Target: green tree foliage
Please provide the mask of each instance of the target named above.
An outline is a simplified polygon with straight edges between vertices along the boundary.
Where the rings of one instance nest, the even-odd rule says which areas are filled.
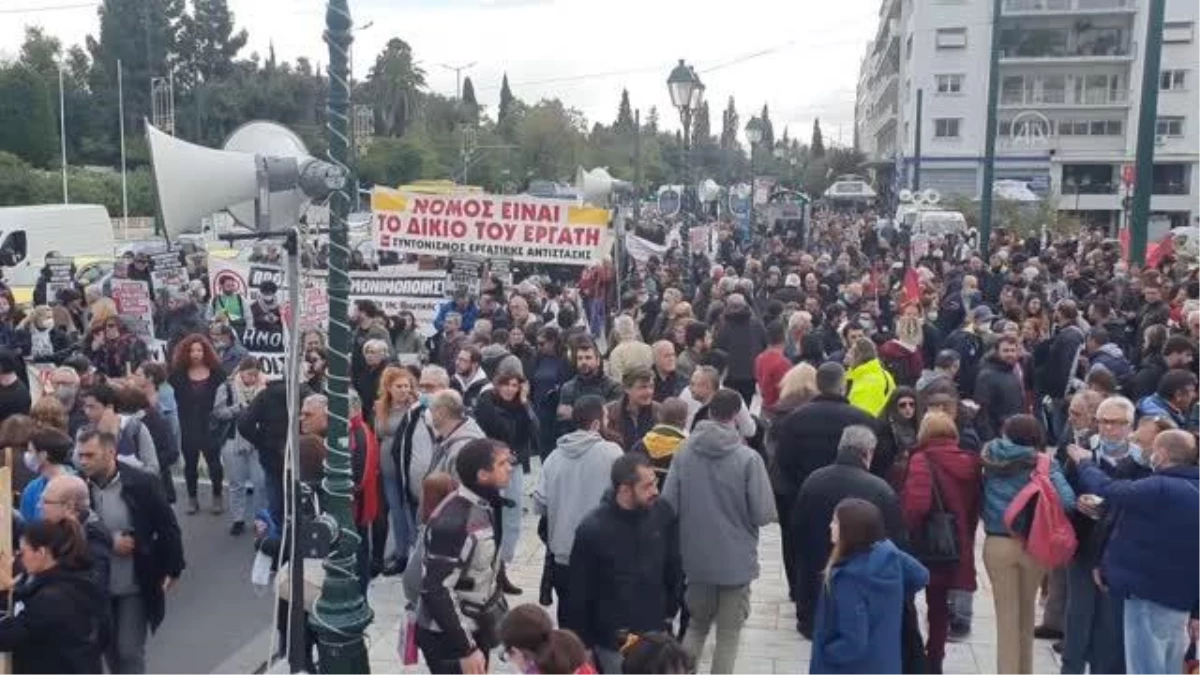
[[[810,144],[810,151],[813,157],[820,158],[825,156],[826,151],[820,126],[819,118],[815,118],[813,125],[812,138]]]
[[[383,137],[374,140],[360,159],[358,168],[361,179],[380,185],[396,186],[417,180],[425,176],[425,167],[427,163],[436,163],[436,157],[432,156],[432,151],[419,140],[411,138],[395,138]]]
[[[181,63],[180,82],[185,88],[192,82],[210,83],[218,79],[230,76],[235,68],[234,59],[248,41],[248,32],[244,29],[235,32],[234,14],[229,10],[227,0],[192,0],[192,13],[181,17],[178,38],[178,51]]]
[[[510,88],[507,73],[504,73],[501,86],[497,111],[497,125],[505,137],[511,139],[515,130],[514,109],[514,105],[515,99]]]
[[[0,69],[0,120],[4,121],[0,126],[0,150],[8,151],[36,166],[44,167],[50,165],[56,154],[56,116],[51,101],[51,94],[45,79],[31,67],[19,63]]]
[[[414,111],[419,91],[425,87],[425,73],[414,61],[411,47],[402,39],[392,37],[378,56],[368,76],[366,87],[370,94],[370,99],[375,107],[377,135],[402,136],[407,129]]]
[[[472,79],[468,76],[464,78],[462,85],[461,103],[463,110],[464,121],[470,124],[478,124],[480,111],[476,97],[475,90]]]
[[[615,130],[622,133],[628,133],[634,131],[635,123],[627,89],[623,89],[622,92],[618,112],[614,126]]]
[[[764,103],[761,113],[760,118],[763,130],[762,141],[763,147],[768,148],[773,148],[775,144],[775,136],[773,126],[769,116],[768,106]]]

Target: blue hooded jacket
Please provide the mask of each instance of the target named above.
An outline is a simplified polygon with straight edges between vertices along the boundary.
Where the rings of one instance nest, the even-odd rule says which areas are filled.
[[[815,620],[810,673],[900,673],[902,669],[901,633],[904,601],[929,584],[929,572],[920,562],[897,548],[889,539],[874,543],[868,552],[859,554],[834,567],[827,589],[821,593]]]
[[[1005,512],[1014,498],[1028,482],[1036,462],[1036,450],[1032,447],[1018,445],[1005,437],[994,439],[984,450],[982,458],[984,463],[984,492],[983,523],[986,534],[1006,536],[1011,535],[1004,521]],[[1057,460],[1052,458],[1050,465],[1050,478],[1065,509],[1069,512],[1074,510],[1076,497]]]

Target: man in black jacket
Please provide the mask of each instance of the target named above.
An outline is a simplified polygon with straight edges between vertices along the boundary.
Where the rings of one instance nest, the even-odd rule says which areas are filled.
[[[976,419],[980,420],[985,442],[998,435],[1006,417],[1024,412],[1025,394],[1023,379],[1018,369],[1020,350],[1018,339],[1006,335],[999,338],[995,351],[989,354],[979,372],[977,378],[973,400],[979,405],[980,411]]]
[[[276,523],[283,523],[283,473],[284,455],[289,429],[289,423],[286,381],[281,379],[270,382],[251,402],[250,406],[238,419],[238,433],[258,450],[258,456],[265,475],[265,485],[270,513]],[[303,400],[310,394],[307,385],[302,384],[299,399]]]
[[[678,608],[682,590],[682,574],[676,513],[666,501],[659,499],[656,475],[647,458],[639,453],[629,453],[616,460],[611,471],[612,490],[606,493],[601,504],[585,517],[577,529],[571,555],[570,574],[571,600],[566,628],[574,630],[595,655],[603,672],[619,672],[621,632],[640,633],[667,630]]]
[[[145,643],[147,632],[156,630],[165,616],[165,593],[177,581],[185,566],[180,530],[173,511],[167,502],[157,476],[118,461],[116,439],[111,434],[88,429],[83,432],[78,440],[77,457],[81,471],[90,482],[92,508],[113,538],[113,546],[108,589],[112,605],[113,635],[105,657],[111,673],[145,673]]]
[[[1048,423],[1048,434],[1056,441],[1065,429],[1068,400],[1072,379],[1078,364],[1078,359],[1085,341],[1085,335],[1078,325],[1078,307],[1072,299],[1059,300],[1054,311],[1055,331],[1045,352],[1039,351],[1040,361],[1035,355],[1035,382],[1039,399],[1046,408]]]
[[[1188,368],[1191,362],[1192,354],[1196,347],[1194,343],[1185,336],[1177,335],[1168,338],[1160,354],[1153,354],[1142,361],[1139,367],[1125,387],[1123,392],[1132,400],[1137,401],[1156,392],[1161,379],[1170,369]]]
[[[813,472],[803,483],[792,507],[790,526],[796,564],[795,591],[799,632],[810,639],[818,600],[821,575],[832,548],[829,535],[829,525],[838,502],[849,497],[864,499],[876,505],[882,513],[888,538],[901,547],[906,546],[907,535],[899,499],[887,481],[868,472],[877,439],[872,427],[853,425],[845,428],[840,436],[835,463]]]
[[[728,298],[724,315],[724,320],[715,337],[714,348],[724,350],[729,357],[725,386],[733,389],[741,395],[745,404],[749,406],[754,396],[756,389],[754,366],[755,360],[767,347],[766,333],[762,321],[753,314],[743,295],[735,293]]]
[[[785,575],[789,584],[789,594],[795,599],[797,581],[790,519],[793,504],[801,486],[812,472],[835,462],[843,429],[851,425],[863,425],[875,430],[876,420],[862,410],[849,404],[845,396],[846,387],[845,372],[840,363],[823,363],[817,370],[816,382],[819,393],[812,401],[799,407],[770,428],[772,444],[777,450],[769,465],[775,479],[777,512],[780,517]]]

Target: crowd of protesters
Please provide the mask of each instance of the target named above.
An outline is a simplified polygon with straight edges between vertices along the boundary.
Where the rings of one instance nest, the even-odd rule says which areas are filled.
[[[760,531],[775,522],[781,527],[783,569],[800,639],[812,641],[811,672],[942,672],[948,643],[972,632],[978,537],[995,601],[997,673],[1032,672],[1034,639],[1054,639],[1065,672],[1175,672],[1196,636],[1200,511],[1197,481],[1197,377],[1200,295],[1195,262],[1180,251],[1147,270],[1123,261],[1120,245],[1091,231],[1049,242],[998,230],[983,257],[959,237],[925,240],[916,259],[900,233],[875,230],[870,214],[817,210],[805,233],[721,226],[713,251],[603,261],[589,268],[513,269],[513,279],[486,278],[478,296],[458,292],[423,327],[409,311],[390,316],[368,299],[353,302],[350,439],[360,587],[379,575],[404,575],[407,634],[433,672],[486,672],[497,653],[523,672],[692,672],[713,631],[712,673],[734,672],[753,583],[760,573]],[[284,331],[285,313],[270,281],[251,300],[225,284],[210,295],[202,256],[190,255],[187,285],[157,290],[156,334],[167,343],[166,357],[157,360],[100,287],[39,293],[34,307],[18,308],[9,290],[0,290],[0,439],[24,458],[15,468],[21,561],[0,561],[0,582],[26,609],[0,621],[0,650],[12,651],[17,672],[144,672],[146,637],[165,617],[167,592],[185,568],[177,512],[200,518],[200,460],[212,492],[206,510],[229,518],[229,535],[251,534],[286,575],[285,449],[290,413],[301,419],[299,479],[318,494],[330,414],[326,386],[329,355],[323,330],[304,332],[302,402],[290,409],[286,391],[240,343],[246,330]],[[509,608],[506,596],[525,595],[509,572],[522,537],[540,537],[546,552],[536,603]],[[150,260],[134,255],[121,273],[150,282]],[[181,462],[184,496],[176,500],[174,471]],[[539,518],[536,533],[523,526],[526,512]],[[922,622],[914,597],[923,592],[927,611]]]

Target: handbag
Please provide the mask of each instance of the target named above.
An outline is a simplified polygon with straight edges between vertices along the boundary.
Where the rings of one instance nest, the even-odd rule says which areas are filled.
[[[915,544],[916,558],[925,563],[957,563],[960,559],[959,543],[957,536],[957,514],[945,509],[935,466],[926,453],[925,457],[931,478],[931,489],[933,497],[933,506],[917,533]]]

